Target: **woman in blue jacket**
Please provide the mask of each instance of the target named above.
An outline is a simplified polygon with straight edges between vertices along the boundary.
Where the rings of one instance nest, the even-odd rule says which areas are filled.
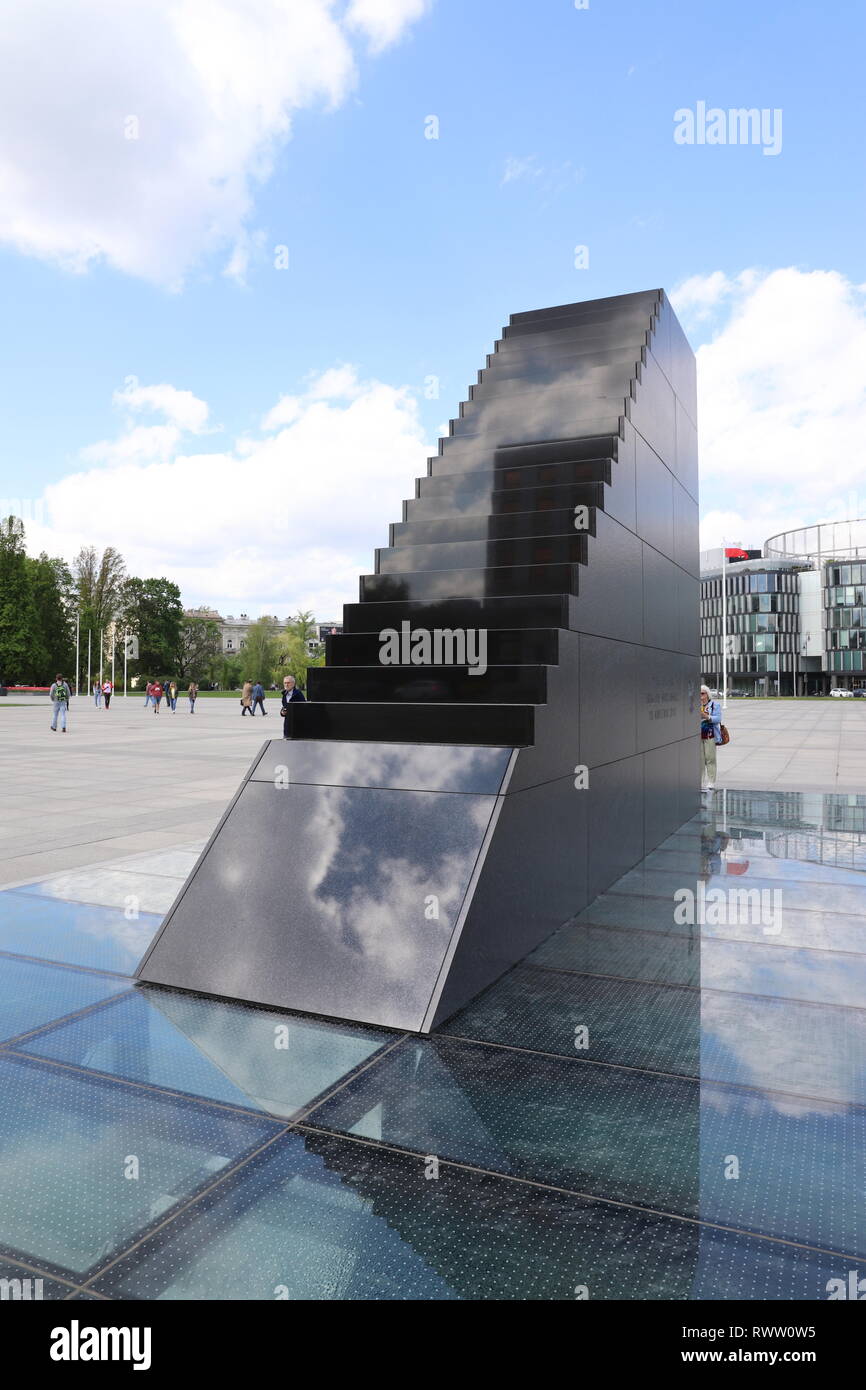
[[[701,686],[701,716],[700,731],[702,755],[702,790],[709,791],[714,789],[717,771],[717,746],[722,742],[721,725],[722,712],[720,702],[711,698],[710,689],[705,685]]]

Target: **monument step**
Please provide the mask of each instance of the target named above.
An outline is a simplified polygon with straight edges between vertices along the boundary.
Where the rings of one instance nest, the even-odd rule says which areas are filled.
[[[399,627],[403,621],[428,628],[482,627],[489,629],[567,628],[569,621],[569,600],[563,593],[555,593],[514,596],[490,596],[482,598],[444,596],[427,600],[368,601],[343,606],[343,631],[345,635],[377,633],[387,627]]]
[[[502,337],[505,341],[557,331],[573,330],[589,337],[601,331],[610,331],[617,328],[623,333],[630,333],[639,338],[647,329],[648,314],[645,306],[636,305],[624,312],[613,306],[609,308],[602,307],[592,312],[576,310],[558,315],[551,315],[512,322],[505,326]]]
[[[617,384],[618,389],[604,395],[594,392],[580,392],[570,386],[565,379],[548,382],[531,393],[535,406],[541,396],[545,413],[563,433],[579,432],[586,428],[608,426],[615,428],[620,417],[626,415],[631,377],[623,375]],[[524,416],[526,404],[519,393],[510,392],[487,401],[469,402],[464,413],[448,422],[448,440],[481,439],[495,431],[493,442],[498,443],[504,429],[520,434],[523,428],[522,419],[515,424],[515,418]]]
[[[287,720],[287,735],[293,739],[326,739],[368,742],[404,742],[518,747],[532,745],[534,734],[534,709],[533,705],[425,703],[417,704],[330,702],[295,702],[290,705]]]
[[[386,702],[419,704],[433,702],[485,704],[544,704],[547,692],[546,665],[476,666],[426,664],[310,668],[308,672],[308,699],[312,702]],[[425,641],[431,655],[435,657],[437,645],[434,635],[422,633],[413,643],[413,650],[419,650],[418,641]],[[486,634],[476,634],[481,640],[481,655],[483,659]],[[477,656],[477,648],[468,655]]]
[[[490,597],[527,596],[535,594],[578,594],[579,565],[575,563],[562,563],[445,569],[362,575],[360,581],[360,599],[362,603],[462,598],[482,600]]]
[[[567,320],[552,320],[527,335],[510,334],[507,326],[503,331],[505,336],[495,341],[494,348],[496,355],[510,354],[511,349],[536,351],[579,343],[586,348],[602,350],[644,345],[649,322],[645,317],[641,326],[622,325],[614,318],[607,321],[597,320],[591,323],[583,324]]]
[[[575,365],[571,359],[562,359],[553,363],[542,363],[518,373],[513,369],[487,373],[483,381],[470,387],[468,397],[459,407],[459,415],[464,418],[472,413],[472,408],[507,397],[528,396],[565,378],[569,388],[577,395],[607,396],[628,394],[630,382],[640,364],[639,349],[626,349],[616,354],[618,361],[601,367],[594,357],[579,359],[583,365]]]
[[[428,475],[432,477],[490,469],[515,468],[552,463],[596,459],[618,458],[619,426],[606,432],[584,436],[568,435],[551,441],[535,440],[508,445],[498,444],[492,449],[469,440],[455,441],[445,455],[446,439],[440,440],[440,452],[428,459]]]
[[[613,452],[604,457],[539,462],[522,465],[503,460],[501,466],[467,472],[427,474],[416,479],[415,495],[419,498],[431,496],[469,495],[479,491],[533,491],[542,486],[586,486],[610,480],[612,460],[618,456]]]
[[[523,403],[515,401],[495,414],[489,423],[480,422],[458,434],[453,433],[454,426],[463,422],[451,422],[452,432],[442,438],[440,451],[454,471],[460,471],[465,460],[478,458],[480,449],[490,453],[510,439],[515,444],[536,442],[538,426],[532,412],[528,411]],[[553,403],[548,415],[551,429],[564,438],[619,434],[620,420],[626,413],[623,399],[585,411],[572,408],[567,393]]]
[[[478,381],[469,387],[469,398],[482,385],[506,388],[509,382],[522,389],[524,382],[536,380],[544,381],[552,368],[558,372],[571,370],[580,375],[586,372],[633,363],[637,366],[643,358],[640,346],[617,347],[603,352],[585,350],[576,344],[571,350],[551,354],[546,350],[543,355],[528,356],[527,360],[521,361],[513,356],[503,357],[499,354],[492,355],[491,364],[478,371]]]
[[[558,564],[586,564],[588,553],[587,534],[574,531],[573,524],[569,533],[550,535],[544,534],[510,538],[443,541],[437,543],[378,548],[375,553],[375,573],[386,575],[444,570],[489,569]]]
[[[403,523],[425,520],[452,519],[459,517],[505,516],[522,513],[546,513],[559,510],[572,510],[577,504],[604,509],[606,487],[610,477],[604,481],[494,490],[482,475],[476,488],[447,493],[433,493],[407,500],[403,506]],[[474,473],[467,478],[477,478]]]
[[[580,315],[591,317],[602,310],[629,311],[632,303],[642,306],[645,315],[650,315],[660,302],[662,291],[655,289],[628,294],[605,297],[590,301],[580,301],[533,310],[516,312],[510,315],[509,325]]]
[[[555,628],[497,629],[486,629],[487,659],[491,666],[518,666],[536,664],[554,665],[558,663],[559,643],[559,630]],[[332,668],[367,666],[379,663],[383,640],[379,633],[394,628],[400,632],[403,622],[407,623],[411,633],[419,630],[410,620],[403,618],[399,623],[386,626],[377,631],[338,634],[326,637],[326,669]],[[446,626],[440,623],[427,631],[455,631],[454,625]],[[366,605],[368,610],[379,605]],[[466,630],[459,625],[456,630]]]
[[[583,512],[577,512],[576,507],[491,513],[463,514],[393,523],[390,528],[390,548],[401,550],[414,546],[457,542],[526,538],[541,536],[565,536],[579,532],[595,535],[596,530],[595,507],[578,503],[585,508]]]

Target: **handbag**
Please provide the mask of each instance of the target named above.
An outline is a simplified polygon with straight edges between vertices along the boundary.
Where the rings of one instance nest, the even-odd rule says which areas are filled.
[[[726,726],[720,723],[719,727],[721,736],[720,743],[722,746],[728,744],[730,741],[730,735]]]

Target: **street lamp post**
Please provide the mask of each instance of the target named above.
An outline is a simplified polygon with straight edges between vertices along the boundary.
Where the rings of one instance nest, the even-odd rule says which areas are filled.
[[[722,602],[722,708],[726,710],[727,702],[727,684],[728,680],[727,649],[727,607],[726,584],[726,543],[723,538],[722,553],[721,586]]]

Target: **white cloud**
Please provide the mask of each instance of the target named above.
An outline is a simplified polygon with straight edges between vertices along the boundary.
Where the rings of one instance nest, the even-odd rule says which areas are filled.
[[[193,433],[202,433],[207,426],[209,411],[207,403],[196,397],[189,390],[180,390],[168,384],[140,386],[135,378],[129,378],[122,391],[114,392],[113,400],[115,405],[122,406],[133,412],[148,409],[164,414],[170,421],[181,429]]]
[[[290,136],[293,111],[314,106],[333,109],[352,91],[358,79],[351,39],[360,35],[376,53],[397,39],[425,8],[423,0],[355,0],[344,16],[332,0],[154,0],[145,5],[118,4],[116,0],[42,0],[7,10],[0,56],[0,128],[7,133],[0,149],[0,242],[79,272],[100,259],[123,271],[176,288],[200,258],[219,249],[229,251],[225,273],[242,279],[259,233],[249,231],[255,187],[269,177],[277,149]]]
[[[72,557],[83,544],[118,546],[133,573],[175,579],[187,604],[212,603],[226,612],[286,612],[309,607],[321,618],[339,618],[343,603],[358,600],[358,574],[373,571],[373,547],[388,544],[387,522],[400,519],[402,499],[414,494],[414,477],[425,472],[431,446],[425,441],[415,396],[407,389],[361,379],[353,366],[341,365],[310,379],[304,392],[284,398],[265,418],[262,435],[246,435],[217,452],[189,453],[187,441],[206,428],[207,403],[167,385],[131,387],[117,395],[124,406],[160,410],[178,423],[140,427],[131,420],[117,438],[82,450],[83,468],[47,489],[42,503],[45,525],[27,525],[28,549]]]
[[[677,313],[685,323],[699,322],[709,317],[711,311],[715,309],[733,293],[739,281],[730,278],[720,270],[707,275],[696,275],[681,283],[671,294],[671,301]]]
[[[541,171],[536,154],[525,157],[507,156],[501,182],[501,186],[528,177],[533,178],[538,177]]]
[[[724,538],[758,545],[775,532],[818,521],[866,514],[866,494],[863,487],[863,440],[866,435],[866,300],[863,289],[836,272],[788,268],[765,272],[750,269],[731,279],[719,272],[689,280],[670,296],[688,329],[709,321],[712,337],[697,351],[704,547],[716,545]]]
[[[296,422],[307,405],[317,400],[355,400],[368,388],[359,380],[356,368],[351,365],[340,365],[318,374],[310,373],[306,390],[301,396],[287,395],[281,397],[277,404],[266,413],[261,424],[262,431],[270,431]]]
[[[367,38],[370,51],[377,53],[396,41],[408,24],[418,19],[428,10],[430,0],[351,0],[346,15],[347,26],[359,31]]]
[[[532,184],[546,197],[558,195],[584,180],[586,169],[582,166],[576,166],[569,160],[553,165],[543,165],[536,154],[523,157],[507,156],[500,186],[520,181],[526,181]]]

